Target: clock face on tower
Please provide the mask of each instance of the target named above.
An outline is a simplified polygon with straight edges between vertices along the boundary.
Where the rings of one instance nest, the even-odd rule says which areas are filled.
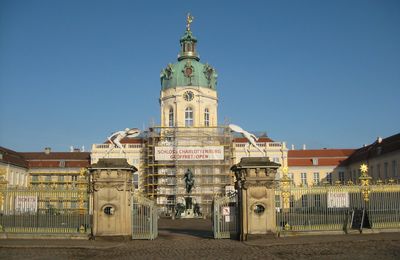
[[[192,101],[194,98],[194,93],[191,91],[187,91],[183,94],[183,98],[187,101]]]

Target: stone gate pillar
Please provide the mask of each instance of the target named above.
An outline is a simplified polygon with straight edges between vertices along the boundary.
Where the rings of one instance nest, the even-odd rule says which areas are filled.
[[[281,165],[273,162],[272,162],[266,157],[245,157],[237,164],[230,169],[235,173],[236,180],[235,185],[238,191],[239,207],[239,224],[240,240],[247,240],[248,235],[275,233],[276,229],[275,200],[275,196],[274,181],[277,170]]]
[[[93,236],[131,236],[132,232],[131,223],[131,195],[134,188],[132,184],[133,174],[137,169],[133,166],[129,165],[126,159],[100,159],[97,164],[93,164],[89,169],[90,173],[90,184],[93,200]]]

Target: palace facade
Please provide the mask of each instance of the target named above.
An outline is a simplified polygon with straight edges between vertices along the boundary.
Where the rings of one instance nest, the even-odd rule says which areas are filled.
[[[64,187],[74,185],[79,175],[85,173],[87,168],[96,163],[102,158],[126,158],[130,165],[135,166],[138,170],[134,175],[133,181],[136,190],[154,199],[165,214],[171,214],[178,203],[184,203],[187,193],[184,186],[183,176],[189,169],[194,175],[195,184],[190,195],[204,214],[210,214],[212,201],[215,196],[220,196],[233,190],[234,178],[231,171],[231,166],[237,163],[244,157],[261,157],[265,155],[272,161],[281,164],[277,174],[277,179],[281,178],[283,166],[289,168],[288,174],[294,185],[314,185],[342,183],[349,181],[357,182],[359,164],[366,162],[370,165],[370,174],[376,179],[399,179],[400,143],[400,134],[380,140],[370,145],[359,149],[288,150],[285,142],[273,140],[265,134],[258,134],[257,145],[264,153],[252,146],[248,149],[248,140],[240,135],[232,132],[228,126],[218,124],[218,94],[216,69],[208,63],[201,63],[197,50],[197,40],[188,25],[180,41],[180,51],[176,62],[168,64],[160,74],[161,85],[160,90],[160,125],[150,127],[135,138],[126,138],[122,140],[124,152],[107,142],[92,145],[91,153],[76,151],[64,153],[57,153],[47,149],[43,152],[21,153],[0,147],[0,181],[4,179],[9,187],[19,186],[23,187],[32,186]]]

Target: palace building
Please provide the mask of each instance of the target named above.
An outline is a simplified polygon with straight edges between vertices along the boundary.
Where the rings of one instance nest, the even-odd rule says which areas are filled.
[[[350,180],[357,182],[358,170],[360,163],[369,163],[371,175],[376,179],[399,179],[399,165],[400,157],[399,134],[383,139],[378,139],[375,143],[357,150],[345,149],[289,150],[285,142],[275,141],[263,133],[257,135],[256,147],[248,144],[248,139],[237,133],[233,132],[229,126],[218,124],[218,90],[216,69],[208,63],[201,63],[197,48],[197,40],[190,27],[189,18],[186,29],[180,40],[180,51],[176,62],[168,64],[160,73],[160,125],[150,127],[135,138],[125,138],[121,140],[123,152],[108,141],[98,144],[93,144],[91,153],[75,151],[64,153],[56,153],[47,148],[44,152],[20,153],[0,147],[0,181],[5,180],[9,187],[45,186],[62,188],[73,186],[77,179],[88,168],[103,158],[125,158],[129,164],[139,169],[133,175],[133,183],[136,191],[144,194],[155,200],[164,214],[171,215],[179,203],[184,203],[188,193],[185,187],[184,177],[188,170],[194,174],[194,184],[189,196],[205,216],[211,214],[212,199],[233,191],[234,177],[231,171],[232,165],[239,163],[242,157],[267,157],[272,161],[281,165],[275,178],[280,179],[283,167],[289,167],[288,175],[294,185],[314,185],[344,183]]]
[[[264,155],[253,146],[246,152],[247,139],[235,134],[225,125],[218,125],[218,106],[217,73],[215,68],[209,64],[200,62],[197,47],[197,41],[188,23],[184,34],[180,39],[180,50],[177,61],[169,64],[161,71],[160,112],[160,126],[151,127],[136,138],[126,138],[122,140],[128,162],[138,169],[134,181],[135,187],[152,198],[156,199],[157,203],[166,214],[170,214],[178,203],[183,203],[187,195],[183,178],[185,173],[189,170],[194,174],[194,186],[190,195],[193,199],[193,203],[198,205],[204,214],[210,214],[212,201],[215,196],[220,196],[234,189],[233,185],[234,181],[230,168],[242,158],[248,155],[253,157]],[[272,141],[265,133],[258,137],[257,144],[273,161],[287,166],[287,149],[285,143]],[[121,154],[118,148],[107,153],[111,145],[107,142],[103,144],[94,144],[92,148],[91,162],[95,163],[101,158],[119,158]]]

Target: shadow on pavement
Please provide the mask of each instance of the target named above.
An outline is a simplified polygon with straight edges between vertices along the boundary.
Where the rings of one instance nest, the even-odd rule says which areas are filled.
[[[209,239],[213,239],[212,223],[210,219],[178,219],[174,220],[170,219],[159,219],[158,225],[159,229],[159,237],[178,238],[193,237]]]

